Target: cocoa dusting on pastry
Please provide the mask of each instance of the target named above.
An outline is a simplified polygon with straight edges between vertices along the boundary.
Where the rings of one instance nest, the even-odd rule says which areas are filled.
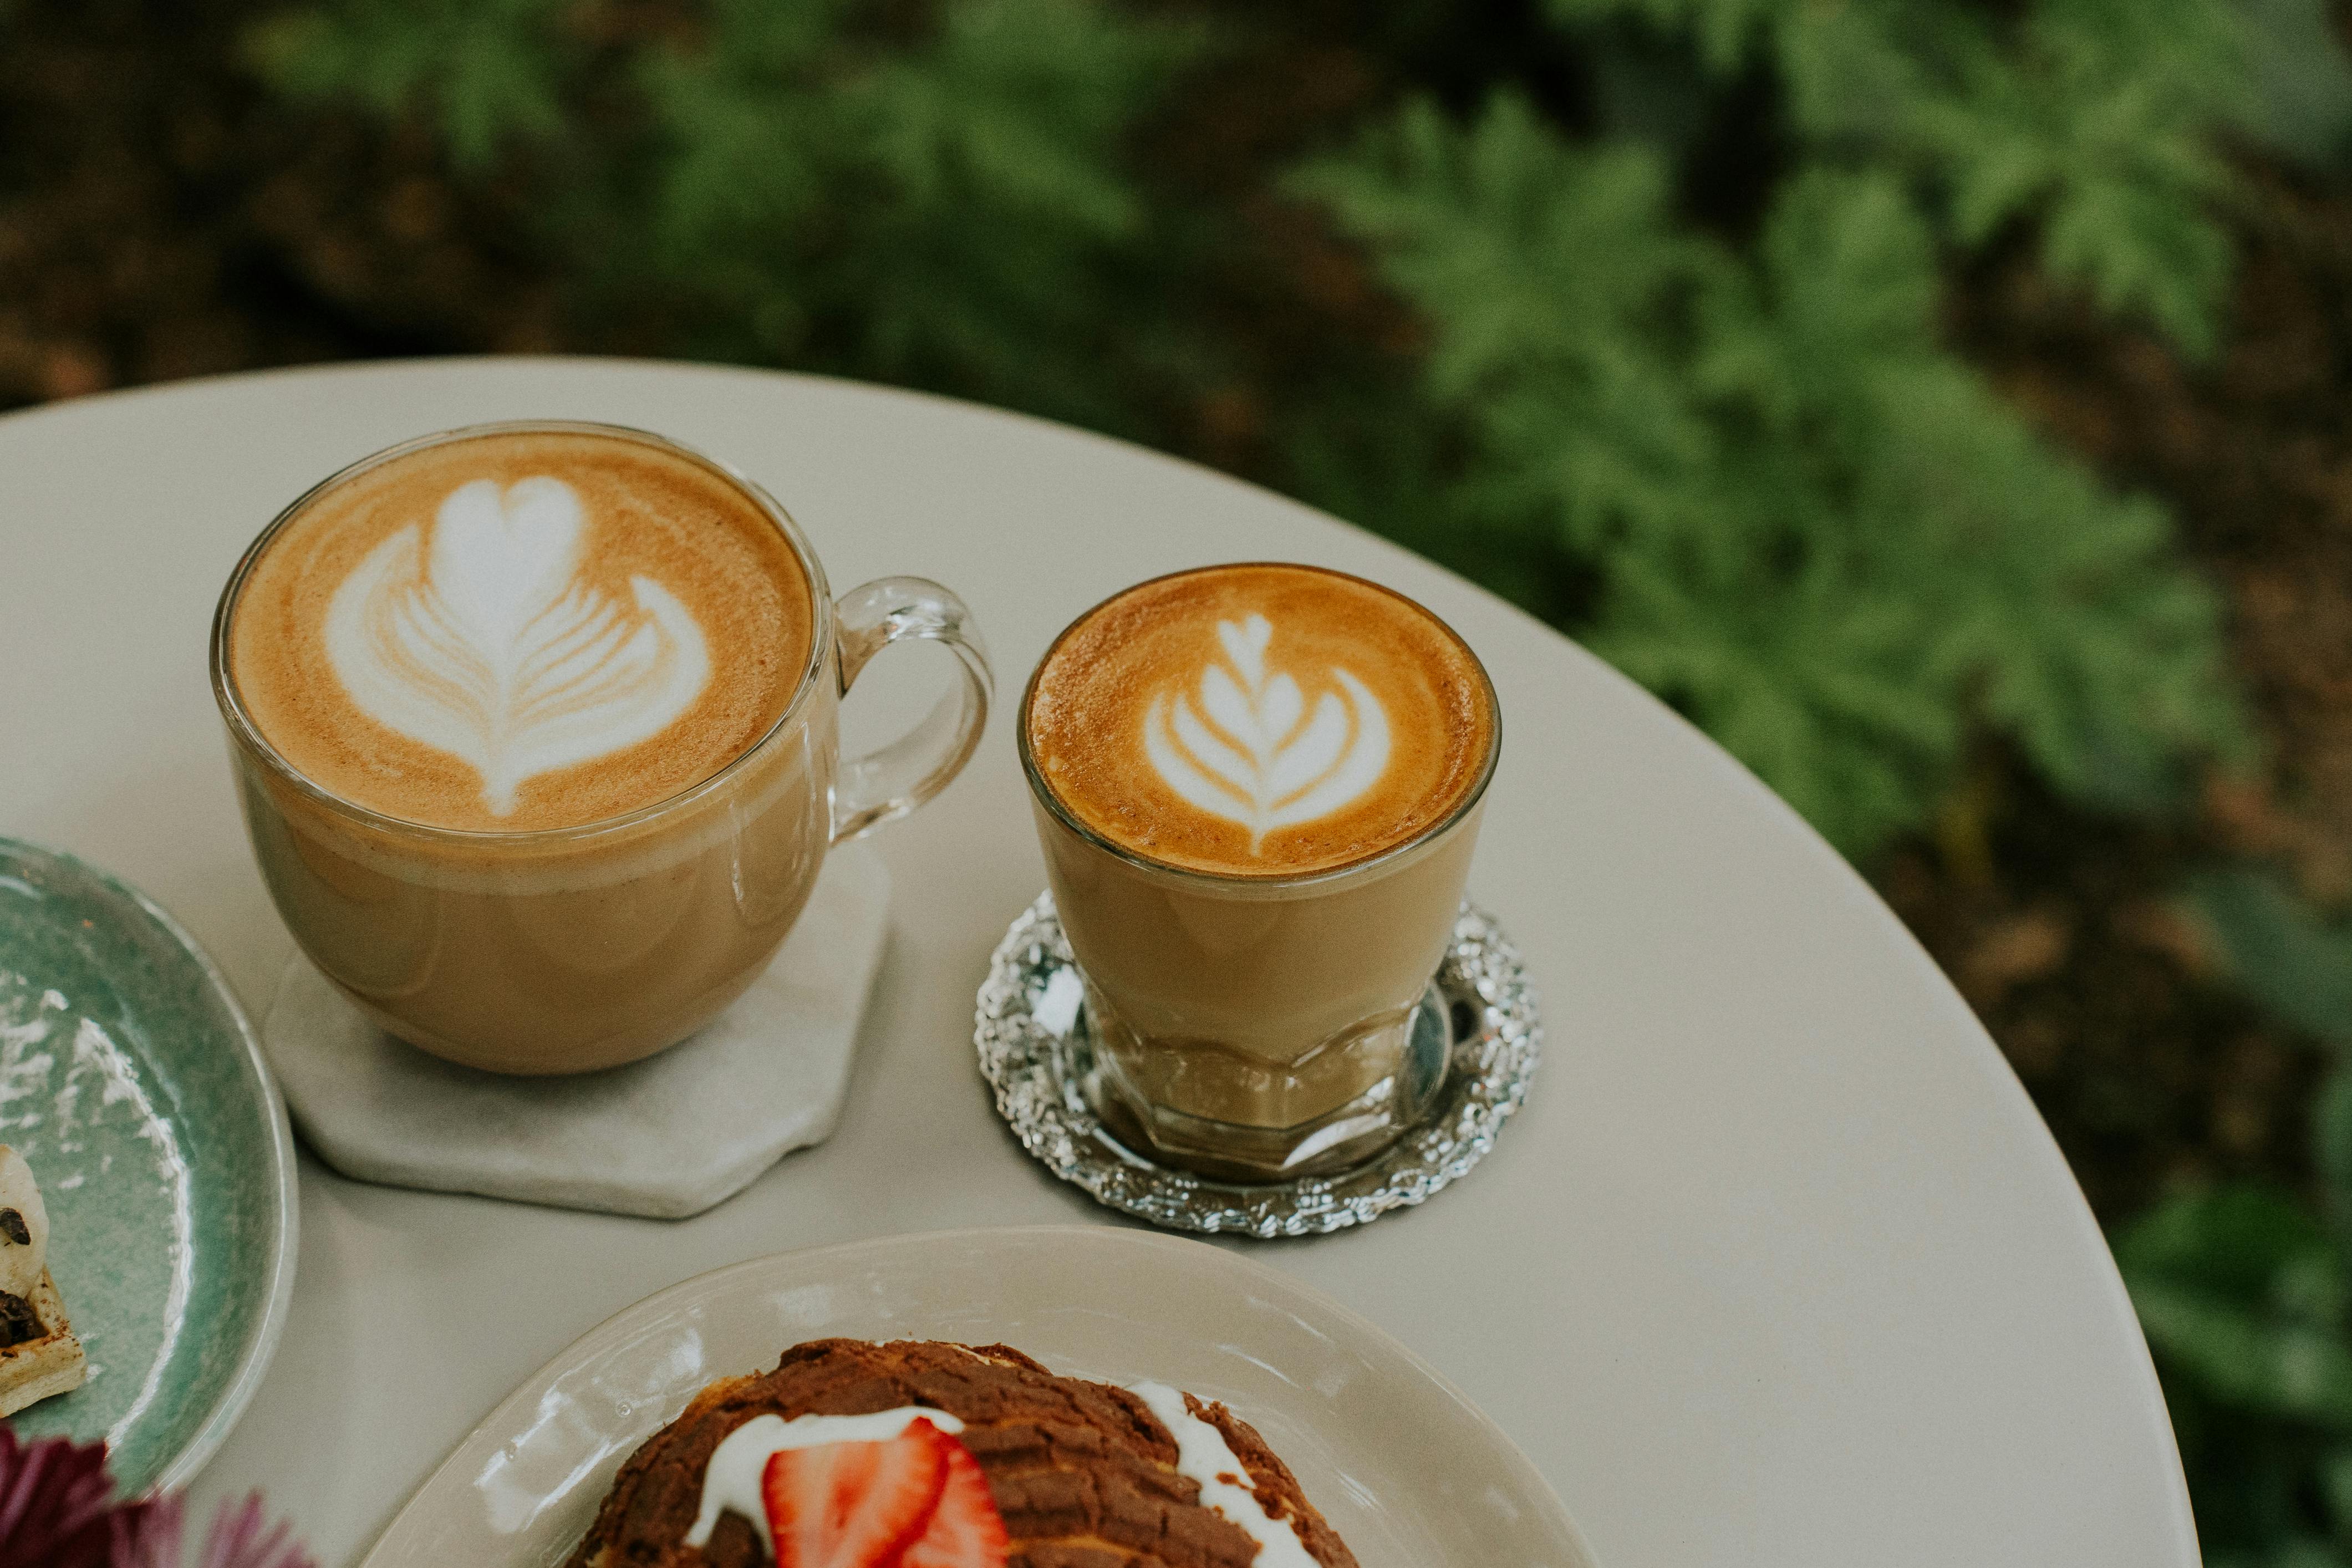
[[[0,1348],[5,1348],[45,1337],[48,1331],[32,1306],[25,1298],[5,1291],[0,1291]]]
[[[698,1514],[709,1458],[727,1434],[756,1415],[862,1415],[914,1405],[946,1410],[965,1423],[961,1439],[978,1460],[1011,1540],[1005,1568],[1249,1568],[1259,1548],[1246,1531],[1199,1502],[1199,1485],[1175,1471],[1175,1441],[1139,1398],[1121,1388],[1056,1375],[1009,1346],[824,1340],[794,1346],[771,1373],[713,1383],[624,1465],[591,1530],[566,1568],[753,1568],[767,1558],[751,1521],[723,1513],[705,1550],[681,1544]],[[1192,1405],[1223,1433],[1269,1517],[1295,1521],[1309,1554],[1325,1568],[1356,1568],[1354,1558],[1252,1428],[1219,1405]]]
[[[13,1207],[0,1208],[0,1236],[17,1245],[30,1245],[31,1233],[20,1212]]]

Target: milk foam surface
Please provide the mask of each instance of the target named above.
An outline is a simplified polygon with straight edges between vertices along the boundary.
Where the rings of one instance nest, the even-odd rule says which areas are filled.
[[[1140,584],[1089,613],[1053,647],[1034,679],[1023,722],[1032,758],[1053,794],[1089,828],[1142,857],[1179,867],[1244,876],[1290,875],[1343,866],[1406,841],[1450,815],[1477,784],[1495,736],[1492,696],[1475,657],[1443,623],[1406,599],[1359,579],[1305,567],[1256,564],[1206,569]]]
[[[549,432],[487,435],[425,447],[362,471],[313,500],[270,540],[231,610],[230,669],[240,700],[262,734],[298,770],[328,790],[385,816],[442,826],[514,831],[593,823],[663,799],[723,768],[782,717],[807,659],[814,623],[808,581],[782,532],[730,479],[686,457],[620,436]]]

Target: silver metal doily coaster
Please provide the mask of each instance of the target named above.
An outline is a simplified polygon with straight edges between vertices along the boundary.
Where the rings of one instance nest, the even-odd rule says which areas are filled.
[[[1541,1029],[1536,1000],[1518,953],[1493,919],[1465,902],[1434,988],[1447,1005],[1442,1025],[1451,1035],[1449,1072],[1429,1120],[1362,1165],[1337,1174],[1265,1185],[1230,1185],[1155,1164],[1115,1140],[1081,1096],[1075,1051],[1083,1048],[1082,1005],[1072,955],[1048,891],[1014,921],[995,952],[977,1000],[975,1044],[998,1110],[1029,1152],[1054,1173],[1107,1205],[1167,1228],[1272,1237],[1325,1233],[1368,1223],[1391,1210],[1419,1204],[1467,1172],[1489,1151],[1501,1126],[1520,1106],[1541,1052]]]

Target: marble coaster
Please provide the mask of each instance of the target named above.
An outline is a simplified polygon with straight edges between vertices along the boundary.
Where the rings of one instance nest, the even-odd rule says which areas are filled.
[[[809,902],[775,959],[744,995],[692,1038],[646,1061],[598,1073],[565,1078],[509,1078],[449,1064],[389,1037],[366,1020],[298,951],[284,972],[261,1034],[298,1130],[330,1165],[361,1181],[655,1217],[691,1216],[742,1189],[789,1150],[820,1142],[832,1132],[844,1100],[859,1023],[884,944],[889,889],[888,871],[871,849],[854,844],[829,854]]]

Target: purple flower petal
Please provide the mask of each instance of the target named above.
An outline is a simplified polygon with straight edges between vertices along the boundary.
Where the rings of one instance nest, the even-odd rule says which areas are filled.
[[[181,1568],[184,1561],[184,1493],[113,1503],[102,1443],[81,1447],[62,1437],[28,1445],[0,1425],[0,1568]],[[283,1520],[268,1529],[257,1491],[237,1502],[224,1501],[214,1516],[196,1568],[318,1568]]]
[[[0,1563],[54,1568],[110,1568],[111,1531],[109,1501],[112,1488],[105,1470],[104,1444],[79,1447],[63,1437],[26,1445],[11,1430],[0,1426]]]
[[[184,1498],[175,1494],[121,1507],[111,1516],[110,1568],[179,1568],[184,1507]]]
[[[258,1492],[253,1492],[238,1505],[225,1500],[215,1513],[197,1568],[317,1568],[314,1561],[291,1535],[289,1522],[282,1520],[264,1534],[262,1503]]]

